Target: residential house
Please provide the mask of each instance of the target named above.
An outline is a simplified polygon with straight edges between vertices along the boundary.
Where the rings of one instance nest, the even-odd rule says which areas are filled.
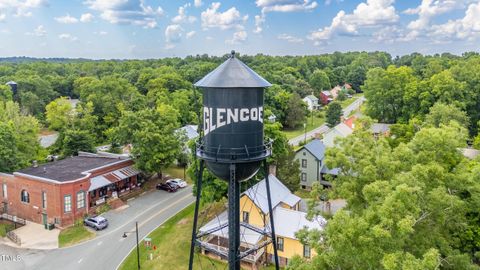
[[[313,95],[309,95],[304,98],[303,99],[303,100],[307,105],[308,110],[313,111],[313,110],[317,110],[319,108],[319,104],[318,103],[319,99]]]
[[[342,91],[342,87],[338,85],[336,86],[329,91],[334,101],[337,97],[339,96],[337,95],[341,92],[339,91]]]
[[[380,123],[373,123],[370,128],[371,131],[373,135],[377,138],[380,136],[389,136],[390,132],[390,124]]]
[[[269,176],[274,223],[276,232],[279,261],[282,266],[288,265],[288,260],[295,255],[299,255],[309,259],[316,252],[307,245],[304,245],[296,238],[295,233],[301,229],[305,228],[322,230],[326,224],[326,220],[320,216],[316,217],[311,221],[306,218],[306,213],[299,210],[301,199],[295,195],[277,178],[272,173]],[[265,180],[263,180],[250,188],[241,195],[240,202],[240,219],[243,224],[240,229],[241,251],[242,252],[252,247],[257,247],[269,240],[262,232],[270,233],[270,214],[268,205]],[[206,255],[224,260],[206,249],[213,249],[224,252],[228,252],[228,212],[225,211],[199,229],[200,233],[208,232],[215,228],[221,228],[208,235],[202,242],[208,248],[201,251]],[[273,262],[273,248],[272,243],[247,256],[242,259],[242,266],[252,269],[256,269],[265,262]]]
[[[325,152],[326,148],[324,144],[321,140],[315,139],[296,151],[295,160],[298,160],[300,165],[300,187],[303,189],[311,189],[314,183],[319,183],[327,187],[332,185],[325,179],[325,175],[338,175],[338,169],[330,169],[324,164]]]
[[[198,129],[197,131],[198,127],[197,125],[186,125],[176,130],[179,132],[181,132],[186,135],[187,139],[187,140],[191,140],[196,138],[199,136]]]
[[[331,91],[324,90],[326,91],[321,91],[320,96],[320,100],[322,105],[326,105],[330,103],[332,100],[333,102],[333,98],[330,92]]]
[[[87,214],[94,211],[96,207],[107,202],[119,202],[118,197],[122,196],[139,187],[139,171],[133,167],[133,161],[129,158],[121,155],[84,153],[80,152],[79,156],[69,157],[64,159],[43,164],[35,164],[31,167],[17,171],[12,174],[0,174],[0,184],[2,188],[0,199],[1,206],[0,212],[25,219],[37,223],[53,223],[57,226],[64,227],[74,224],[75,220],[81,219]]]
[[[343,138],[353,133],[353,129],[343,122],[339,124],[332,128],[324,134],[323,141],[326,147],[333,147],[337,144],[335,140],[340,137]]]

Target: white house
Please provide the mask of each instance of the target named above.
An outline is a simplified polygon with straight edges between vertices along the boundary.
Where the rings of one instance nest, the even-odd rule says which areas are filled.
[[[349,126],[342,122],[334,127],[324,134],[323,141],[324,145],[327,147],[333,147],[336,145],[335,140],[336,138],[340,137],[344,138],[353,133],[353,129],[349,127]]]
[[[315,110],[319,108],[319,104],[318,103],[319,99],[313,95],[309,95],[304,98],[303,97],[303,101],[307,104],[308,108],[309,111]]]

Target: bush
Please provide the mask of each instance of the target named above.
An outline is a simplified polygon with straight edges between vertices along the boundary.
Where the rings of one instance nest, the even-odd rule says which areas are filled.
[[[96,209],[97,216],[98,215],[99,215],[103,213],[108,212],[110,209],[111,211],[111,206],[107,203],[106,203],[102,205]]]

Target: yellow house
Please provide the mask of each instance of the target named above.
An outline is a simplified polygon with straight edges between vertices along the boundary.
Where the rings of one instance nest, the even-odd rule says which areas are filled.
[[[279,260],[282,267],[289,263],[287,261],[295,255],[299,255],[308,258],[314,255],[314,250],[311,250],[309,246],[304,245],[295,237],[295,233],[301,229],[305,228],[322,230],[326,223],[326,220],[320,216],[311,221],[307,220],[305,212],[300,211],[300,206],[301,198],[293,194],[278,178],[270,174],[269,176],[272,200],[273,215],[277,240],[277,245]],[[241,195],[240,201],[241,241],[241,251],[247,250],[253,247],[259,247],[268,240],[261,232],[270,232],[270,220],[265,181],[263,180],[250,188]],[[207,255],[216,257],[220,259],[226,259],[215,255],[208,251],[213,249],[226,252],[228,248],[228,214],[225,210],[224,212],[208,223],[200,229],[200,233],[208,232],[220,228],[210,235],[203,242],[206,248],[202,252]],[[242,266],[257,269],[265,262],[273,262],[273,247],[271,243],[265,247],[260,249],[256,252],[242,259]]]

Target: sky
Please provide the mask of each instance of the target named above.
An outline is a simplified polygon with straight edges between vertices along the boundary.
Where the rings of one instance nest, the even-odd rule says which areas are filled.
[[[431,54],[447,52],[458,54],[467,51],[478,51],[480,42],[480,0],[242,0],[219,0],[215,1],[199,0],[180,1],[136,0],[0,0],[0,57],[22,56],[37,57],[57,57],[107,59],[137,59],[171,57],[202,54],[222,55],[234,49],[242,54],[295,55],[307,55],[329,53],[336,51],[386,51],[395,56],[416,52]]]

